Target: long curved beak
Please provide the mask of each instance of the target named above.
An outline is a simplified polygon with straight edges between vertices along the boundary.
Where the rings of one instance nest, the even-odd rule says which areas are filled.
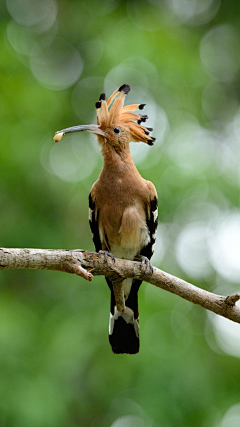
[[[99,125],[91,124],[89,125],[80,125],[67,128],[64,129],[56,132],[53,139],[54,139],[55,142],[59,142],[63,136],[67,133],[80,132],[85,131],[93,133],[98,135],[105,136],[105,133],[101,130]]]

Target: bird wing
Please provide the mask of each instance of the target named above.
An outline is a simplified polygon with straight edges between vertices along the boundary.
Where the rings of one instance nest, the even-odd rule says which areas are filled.
[[[92,237],[96,252],[99,252],[102,248],[102,246],[99,233],[99,210],[97,209],[96,202],[94,195],[94,187],[92,187],[92,189],[89,195],[89,222],[92,235]]]
[[[140,254],[147,257],[149,260],[152,256],[154,251],[154,246],[156,239],[156,234],[158,223],[158,202],[157,193],[155,187],[152,183],[151,181],[147,181],[147,184],[150,191],[150,198],[149,203],[146,210],[146,222],[149,233],[149,241],[147,245],[141,250]]]

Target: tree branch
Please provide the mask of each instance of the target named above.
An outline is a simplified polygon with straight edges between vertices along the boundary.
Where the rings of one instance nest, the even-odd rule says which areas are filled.
[[[145,275],[140,262],[120,259],[116,259],[115,262],[110,258],[107,264],[103,254],[81,250],[65,250],[4,248],[0,248],[0,270],[21,269],[31,269],[54,270],[75,274],[80,276],[89,281],[96,275],[103,275],[107,277],[116,284],[121,282],[124,278],[136,278],[147,282],[153,285],[177,295],[193,303],[203,307],[235,322],[240,323],[240,307],[235,304],[240,298],[240,294],[225,296],[218,295],[204,290],[154,267],[153,272]]]

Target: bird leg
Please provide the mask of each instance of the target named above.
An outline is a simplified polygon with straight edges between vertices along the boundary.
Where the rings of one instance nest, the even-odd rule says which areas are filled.
[[[104,250],[100,250],[99,253],[103,254],[105,259],[106,264],[108,264],[108,257],[110,257],[115,264],[115,258],[113,254],[109,252]]]
[[[114,294],[116,305],[117,311],[119,311],[121,313],[125,313],[125,305],[124,290],[123,279],[119,278],[121,279],[113,280],[112,282]],[[115,262],[115,258],[113,254],[105,250],[100,250],[99,253],[103,254],[105,259],[106,264],[108,264],[108,258],[109,256],[112,260],[114,264]]]
[[[118,311],[121,313],[125,313],[125,305],[124,290],[124,286],[122,280],[121,282],[117,281],[114,281],[112,282],[114,294],[117,310]]]
[[[138,256],[135,256],[134,260],[139,261],[141,261],[141,267],[142,271],[145,265],[145,267],[144,276],[148,275],[151,271],[151,275],[153,272],[153,267],[149,259],[145,256],[141,255],[136,255]]]

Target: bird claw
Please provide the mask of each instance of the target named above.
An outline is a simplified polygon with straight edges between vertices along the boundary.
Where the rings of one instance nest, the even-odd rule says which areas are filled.
[[[115,263],[115,258],[112,253],[109,252],[104,250],[100,250],[99,253],[103,254],[105,259],[106,264],[108,264],[108,256],[111,258],[114,263]]]
[[[153,267],[150,261],[147,257],[143,256],[141,256],[141,268],[142,270],[145,265],[146,267],[144,272],[144,276],[148,275],[150,271],[152,275],[153,273]]]

